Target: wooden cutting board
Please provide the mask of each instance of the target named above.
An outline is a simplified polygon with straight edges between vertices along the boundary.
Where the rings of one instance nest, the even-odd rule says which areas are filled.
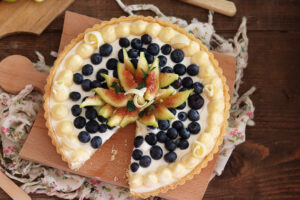
[[[29,33],[39,34],[61,13],[75,0],[47,0],[41,3],[38,3],[32,0],[18,0],[15,2],[11,3],[3,1],[0,1],[0,38],[6,35],[14,33],[26,32]]]
[[[41,109],[30,133],[20,153],[20,156],[25,159],[41,163],[45,165],[71,172],[85,176],[97,178],[103,181],[122,186],[128,187],[127,180],[125,174],[130,162],[131,153],[133,146],[133,141],[135,134],[135,124],[132,124],[120,130],[96,152],[90,160],[86,162],[84,166],[77,171],[73,171],[68,168],[66,163],[62,161],[60,155],[57,154],[55,148],[51,143],[47,128],[45,126],[44,111]],[[159,196],[170,199],[187,200],[198,200],[202,199],[213,171],[217,155],[214,160],[210,162],[206,168],[202,170],[200,174],[196,175],[193,180],[188,181],[185,185],[178,186],[175,190],[171,190]],[[61,44],[60,49],[79,33],[84,31],[88,27],[100,22],[100,20],[70,12],[66,12]],[[230,93],[232,96],[233,87],[235,76],[235,58],[217,53],[213,53],[219,62],[224,71],[225,76],[227,77],[227,82],[230,88]],[[46,76],[32,76],[30,79],[34,82],[36,87],[42,87]],[[17,59],[24,59],[24,57],[15,58],[13,60],[8,57],[4,64],[7,65]],[[112,150],[118,150],[114,160],[112,160]],[[0,73],[3,66],[3,60],[0,64]],[[26,67],[27,70],[33,70],[32,66],[30,67]],[[12,70],[7,69],[6,74],[10,73]],[[2,83],[0,75],[0,85],[4,84]],[[24,80],[30,78],[24,76]],[[77,26],[73,25],[75,21]],[[30,65],[29,63],[25,63],[26,65]],[[13,80],[6,80],[11,82]],[[9,82],[5,83],[9,85]],[[41,81],[36,81],[37,79]]]

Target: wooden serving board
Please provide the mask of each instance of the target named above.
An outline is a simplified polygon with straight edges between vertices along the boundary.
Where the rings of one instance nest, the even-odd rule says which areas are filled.
[[[45,126],[44,111],[41,109],[34,124],[30,134],[27,139],[20,153],[22,158],[41,163],[45,165],[82,175],[95,178],[99,178],[100,180],[122,186],[128,187],[127,179],[125,175],[130,162],[133,140],[135,136],[135,124],[131,124],[125,128],[119,129],[118,133],[111,137],[93,156],[88,162],[77,171],[70,170],[65,162],[62,161],[60,155],[56,153],[56,149],[51,143],[47,128]],[[193,180],[188,181],[185,185],[178,186],[175,190],[171,190],[159,196],[170,199],[190,200],[191,199],[195,200],[202,199],[213,171],[217,155],[214,160],[210,162],[206,168],[202,170],[200,174],[196,175]],[[60,49],[72,39],[76,37],[78,33],[82,32],[88,27],[100,22],[100,20],[77,14],[76,13],[66,12],[64,27]],[[217,53],[213,53],[223,69],[225,75],[230,89],[230,93],[232,96],[233,87],[235,76],[235,58]],[[30,77],[36,84],[35,86],[39,88],[43,86],[46,76],[36,76]],[[112,160],[112,149],[117,150],[117,154],[114,160]],[[5,62],[5,65],[9,65],[9,62]],[[22,56],[17,59],[24,59]],[[3,67],[0,62],[0,69]],[[41,80],[38,83],[35,79]],[[24,80],[29,78],[24,76]],[[72,25],[76,23],[76,27]],[[28,69],[34,69],[29,67],[28,67]],[[0,77],[0,84],[2,85]]]
[[[18,0],[18,1],[11,3],[3,1],[0,1],[0,38],[6,35],[14,33],[27,32],[29,33],[40,34],[52,21],[54,19],[68,7],[74,0],[48,0],[41,3],[38,3],[32,0]]]

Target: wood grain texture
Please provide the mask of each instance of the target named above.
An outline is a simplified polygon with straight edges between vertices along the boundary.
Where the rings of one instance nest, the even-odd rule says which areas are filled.
[[[248,36],[250,40],[249,51],[249,63],[245,73],[244,82],[241,86],[240,93],[244,92],[254,84],[258,89],[251,98],[256,106],[255,115],[256,126],[247,128],[247,141],[236,148],[222,176],[215,178],[210,184],[203,199],[241,199],[245,200],[286,199],[300,199],[300,91],[299,87],[300,83],[300,58],[299,54],[300,38],[300,0],[234,0],[238,10],[235,17],[231,18],[217,14],[214,17],[214,24],[217,32],[226,37],[232,37],[239,25],[243,16],[248,17]],[[52,63],[54,59],[49,56],[50,50],[58,49],[63,22],[63,14],[55,19],[40,37],[26,34],[5,37],[0,40],[0,60],[11,54],[22,54],[35,61],[36,57],[33,50],[39,50],[45,55],[47,63]],[[103,19],[107,19],[125,14],[113,0],[88,0],[76,0],[69,9],[72,11]],[[203,9],[192,6],[179,1],[169,0],[152,0],[151,2],[156,5],[167,15],[175,15],[190,20],[195,17],[203,21],[207,20],[207,12]],[[48,197],[44,195],[32,194],[33,199],[50,200],[58,199],[55,197]],[[150,1],[144,0],[123,0],[127,4]],[[0,199],[6,200],[11,199],[0,189]]]

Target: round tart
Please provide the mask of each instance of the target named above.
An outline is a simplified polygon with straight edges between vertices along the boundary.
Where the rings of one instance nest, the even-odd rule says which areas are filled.
[[[213,56],[202,43],[191,34],[170,23],[149,17],[134,16],[132,17],[123,17],[99,24],[81,34],[70,43],[59,56],[54,65],[47,80],[44,98],[45,116],[49,133],[53,143],[71,169],[78,169],[115,133],[118,128],[126,126],[131,123],[137,123],[136,135],[134,142],[131,163],[129,167],[129,181],[130,191],[133,196],[145,198],[172,189],[190,179],[207,165],[217,151],[225,131],[229,111],[229,101],[228,88],[221,70]]]

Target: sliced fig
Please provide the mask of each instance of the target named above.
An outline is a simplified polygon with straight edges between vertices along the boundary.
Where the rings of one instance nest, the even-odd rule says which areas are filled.
[[[175,108],[181,105],[186,101],[189,96],[193,91],[193,89],[189,89],[191,90],[187,90],[179,92],[178,92],[175,94],[165,99],[161,104],[167,107],[168,108]]]
[[[119,92],[118,94],[112,89],[97,88],[93,91],[96,92],[99,97],[106,103],[118,108],[123,107],[125,107],[127,104],[128,100],[130,100],[131,96],[127,95],[123,94],[125,93]]]
[[[138,119],[138,121],[145,125],[150,126],[152,126],[156,128],[158,127],[157,119],[156,121],[154,114],[150,114],[148,115],[144,115]]]
[[[136,82],[132,73],[126,69],[122,63],[118,63],[118,65],[117,67],[119,80],[121,84],[125,91],[129,91],[128,90],[137,88],[138,84]]]
[[[143,81],[144,73],[148,73],[148,63],[145,56],[144,52],[141,52],[140,55],[137,66],[137,70],[135,72],[135,78],[138,83],[139,83]]]
[[[105,118],[109,118],[112,114],[115,109],[114,107],[109,104],[106,104],[100,108],[98,112],[98,115],[103,117]]]
[[[101,73],[101,75],[105,80],[107,84],[108,88],[113,89],[111,87],[113,83],[113,82],[117,82],[119,80],[114,77],[103,73]]]
[[[133,111],[129,111],[127,110],[126,114],[122,120],[120,124],[121,127],[124,127],[131,123],[135,122],[138,118],[139,110],[137,109]]]
[[[159,89],[157,95],[156,94],[156,99],[165,99],[169,97],[173,94],[175,93],[175,89],[171,87],[164,89]]]
[[[131,62],[127,52],[125,47],[124,49],[123,47],[123,51],[124,61],[125,69],[132,73],[133,74],[135,74],[135,70],[134,66]]]
[[[150,66],[150,71],[146,80],[146,87],[147,89],[145,95],[145,99],[149,101],[153,100],[155,98],[157,91],[158,93],[159,85],[159,60],[160,59],[156,58],[155,59],[151,67]]]
[[[178,79],[179,78],[178,74],[170,73],[160,73],[159,80],[160,89],[161,88],[163,88],[168,86]]]
[[[155,109],[153,113],[154,113],[156,119],[159,120],[167,120],[174,119],[175,117],[171,111],[163,105],[158,104],[158,105],[154,107],[157,109]]]
[[[81,103],[80,108],[82,108],[88,106],[100,106],[104,105],[104,103],[99,96],[92,96],[94,97],[89,97],[84,100],[85,101]]]
[[[113,127],[120,125],[121,122],[126,114],[126,107],[122,108],[120,108],[115,111],[109,119],[107,123],[108,126]]]

